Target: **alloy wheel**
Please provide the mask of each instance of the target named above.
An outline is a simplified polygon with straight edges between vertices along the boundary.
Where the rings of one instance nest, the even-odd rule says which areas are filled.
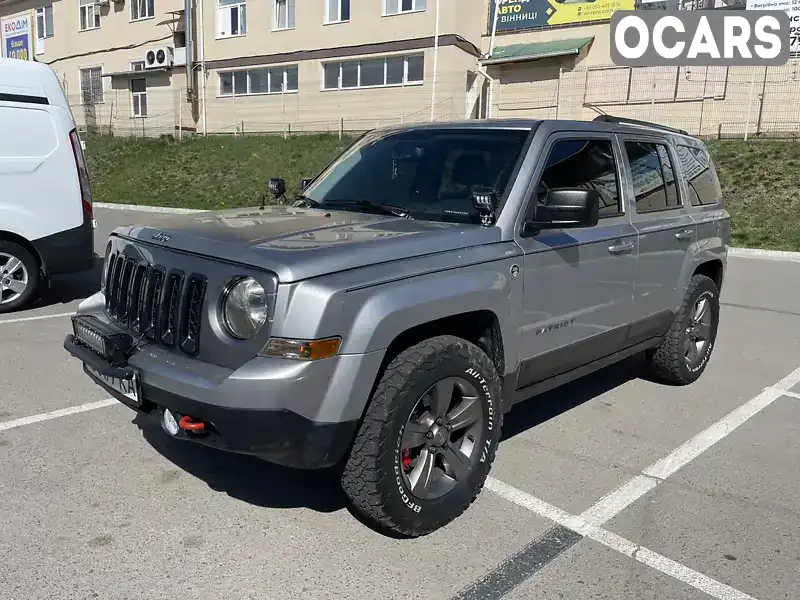
[[[695,303],[692,310],[690,323],[686,330],[684,344],[684,356],[687,363],[690,367],[695,367],[702,359],[710,341],[712,326],[711,328],[712,312],[709,299],[705,297],[701,297]]]
[[[24,293],[28,286],[29,280],[29,273],[23,262],[19,258],[7,253],[0,252],[0,304],[6,304],[15,301]]]
[[[466,479],[480,456],[479,446],[485,419],[481,398],[474,385],[461,377],[449,377],[441,380],[429,388],[417,402],[404,428],[401,446],[401,471],[408,489],[418,498],[428,500],[436,499],[446,494],[460,482]]]

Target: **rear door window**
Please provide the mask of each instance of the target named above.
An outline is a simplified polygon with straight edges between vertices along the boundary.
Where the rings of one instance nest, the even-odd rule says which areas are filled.
[[[626,141],[625,147],[630,167],[635,196],[636,208],[638,213],[645,213],[680,208],[681,203],[676,184],[673,165],[666,145],[647,142]]]
[[[678,159],[687,182],[689,200],[694,207],[718,204],[720,197],[719,184],[708,153],[704,149],[683,145],[677,145]]]

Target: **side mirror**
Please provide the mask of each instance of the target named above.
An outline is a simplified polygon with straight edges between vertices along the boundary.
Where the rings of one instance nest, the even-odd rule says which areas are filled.
[[[498,198],[496,192],[493,188],[485,187],[479,187],[474,190],[472,197],[473,206],[481,220],[481,224],[485,226],[490,226],[494,224],[496,211],[498,203]]]
[[[310,178],[305,178],[300,180],[300,191],[302,191],[314,180]]]
[[[286,190],[286,185],[284,180],[279,178],[271,178],[269,181],[269,191],[276,199],[281,197],[285,194]]]
[[[591,227],[597,225],[599,217],[599,195],[596,190],[579,188],[559,188],[548,191],[544,205],[535,206],[534,220],[525,223],[525,229],[529,231],[547,229],[551,229]]]

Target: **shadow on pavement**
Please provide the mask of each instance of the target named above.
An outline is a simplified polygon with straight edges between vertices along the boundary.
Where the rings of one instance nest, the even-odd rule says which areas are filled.
[[[501,441],[514,437],[587,402],[634,379],[647,379],[643,355],[637,355],[538,396],[519,403],[504,417]]]
[[[141,431],[144,438],[153,448],[181,469],[203,481],[213,490],[255,506],[267,508],[306,508],[325,513],[337,511],[346,507],[347,499],[339,485],[339,470],[334,468],[321,470],[307,471],[275,465],[254,457],[234,454],[193,443],[172,439],[150,418],[137,414],[133,422]]]
[[[44,293],[41,298],[32,308],[37,308],[65,304],[86,298],[99,291],[104,258],[95,258],[91,269],[75,274],[58,276],[54,276],[49,290]]]

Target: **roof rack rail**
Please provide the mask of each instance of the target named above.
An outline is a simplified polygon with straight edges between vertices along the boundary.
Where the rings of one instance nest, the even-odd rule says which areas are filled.
[[[598,122],[604,122],[635,125],[659,129],[683,135],[689,135],[687,131],[682,129],[674,128],[651,122],[610,115],[599,115],[592,120]]]

